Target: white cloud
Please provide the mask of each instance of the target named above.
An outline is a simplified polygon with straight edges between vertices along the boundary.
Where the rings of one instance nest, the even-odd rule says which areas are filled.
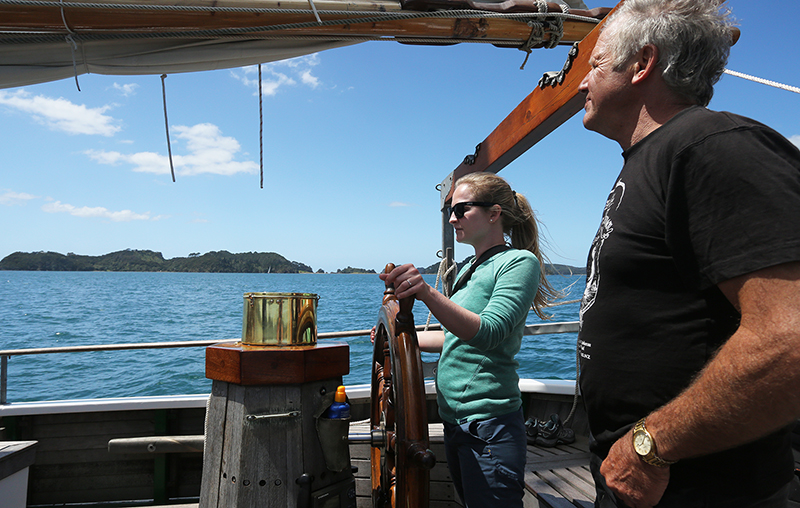
[[[26,193],[19,193],[11,191],[6,191],[0,195],[0,204],[8,206],[19,205],[24,205],[29,201],[33,199],[37,199],[39,197]]]
[[[790,138],[789,138],[791,142],[800,148],[800,135],[795,135]]]
[[[172,126],[173,132],[177,133],[175,145],[173,149],[173,164],[177,175],[188,176],[208,173],[228,176],[240,173],[255,173],[259,167],[254,161],[239,161],[233,160],[242,147],[235,138],[223,136],[218,126],[208,123],[191,126]],[[84,152],[93,160],[102,164],[116,165],[126,163],[134,166],[133,171],[157,174],[170,174],[169,156],[151,152],[141,152],[130,154],[124,154],[114,151],[89,150]],[[179,141],[185,141],[188,154],[182,155],[175,153]]]
[[[0,91],[0,104],[10,107],[29,114],[37,121],[47,126],[53,130],[61,131],[71,134],[82,134],[111,136],[121,130],[114,118],[104,114],[111,107],[107,105],[99,108],[89,108],[84,105],[77,105],[63,98],[56,99],[39,95],[35,96],[23,90],[12,92]]]
[[[319,79],[311,74],[311,70],[306,70],[301,73],[300,77],[302,82],[312,87],[312,88],[316,88],[319,84]]]
[[[321,62],[317,53],[290,59],[262,64],[262,94],[266,96],[275,96],[281,88],[297,85],[298,82],[315,89],[321,84],[319,78],[312,74],[313,68]],[[242,82],[245,86],[254,88],[257,92],[258,86],[258,66],[248,66],[231,72],[232,76]]]
[[[119,84],[115,82],[112,86],[115,90],[119,91],[123,96],[127,97],[131,95],[134,95],[136,90],[139,86],[138,84],[134,83],[123,84]]]
[[[136,220],[161,220],[162,216],[151,217],[150,211],[143,214],[133,212],[130,210],[112,211],[102,207],[78,207],[56,201],[42,206],[42,210],[48,213],[67,213],[74,216],[84,218],[104,218],[109,219],[115,222],[126,222]]]

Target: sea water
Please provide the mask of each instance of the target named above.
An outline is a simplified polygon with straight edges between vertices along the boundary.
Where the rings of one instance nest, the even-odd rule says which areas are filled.
[[[319,333],[369,329],[376,323],[384,286],[376,274],[239,274],[123,272],[42,272],[0,271],[0,350],[129,343],[172,342],[198,340],[241,340],[244,292],[297,292],[318,294],[317,325]],[[12,356],[8,358],[8,402],[26,401],[210,393],[211,381],[205,378],[204,347],[128,351],[82,352]],[[520,377],[552,379],[575,379],[575,333],[524,337],[518,358]],[[346,385],[369,383],[372,348],[368,335],[337,340],[350,346],[350,373],[343,378]],[[563,291],[565,302],[579,299],[584,287],[584,276],[550,276],[551,284]],[[572,302],[549,309],[555,322],[578,320],[578,303]],[[416,324],[425,324],[429,311],[418,301],[413,308]],[[533,312],[529,313],[528,324],[541,322]],[[433,286],[436,281],[435,275],[423,276]],[[426,355],[425,361],[435,359],[436,355]]]

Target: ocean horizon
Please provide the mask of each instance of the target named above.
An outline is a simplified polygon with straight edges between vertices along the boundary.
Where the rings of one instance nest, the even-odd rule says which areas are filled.
[[[244,294],[250,292],[280,292],[309,293],[318,294],[317,333],[370,329],[376,323],[384,286],[376,274],[256,274],[156,272],[49,272],[1,271],[0,276],[0,323],[0,350],[112,344],[214,340],[241,340]],[[210,393],[211,381],[205,377],[205,347],[146,350],[41,354],[8,357],[8,402]],[[576,333],[524,337],[518,358],[520,378],[574,379]],[[549,276],[551,283],[564,293],[564,300],[574,302],[550,308],[553,322],[576,321],[585,279],[583,275]],[[350,345],[350,373],[343,378],[346,385],[369,383],[372,348],[368,335],[334,340]],[[415,323],[423,326],[429,318],[426,306],[416,301],[414,308]],[[528,324],[542,322],[533,312],[529,312]],[[436,275],[424,275],[425,281],[434,286]],[[438,355],[423,355],[428,362]]]

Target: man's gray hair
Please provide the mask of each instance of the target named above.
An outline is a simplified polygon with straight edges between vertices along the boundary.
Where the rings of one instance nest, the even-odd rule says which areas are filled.
[[[607,41],[615,70],[621,71],[644,45],[651,44],[659,49],[658,66],[668,87],[679,96],[706,107],[713,96],[713,87],[721,76],[725,68],[732,43],[732,25],[729,10],[723,6],[725,0],[627,0],[612,15],[607,22]]]

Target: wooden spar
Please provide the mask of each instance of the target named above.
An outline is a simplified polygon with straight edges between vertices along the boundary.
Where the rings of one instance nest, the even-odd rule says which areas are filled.
[[[355,37],[441,38],[441,44],[450,44],[465,40],[483,40],[501,45],[519,47],[529,38],[531,29],[524,21],[494,18],[450,19],[441,18],[414,19],[342,24],[278,30],[255,30],[237,34],[246,38],[275,37],[305,35],[325,36],[335,40]],[[275,24],[304,23],[314,21],[313,15],[287,15],[273,16],[263,15],[257,18],[243,19],[225,19],[224,15],[211,16],[205,13],[192,19],[185,14],[177,18],[165,16],[164,23],[173,25],[153,27],[152,15],[140,12],[124,11],[104,15],[109,21],[101,29],[91,28],[92,33],[132,32],[145,33],[172,32],[250,27],[262,27]],[[571,43],[584,37],[591,29],[591,25],[579,22],[565,21],[563,43]],[[38,30],[64,32],[63,24],[58,14],[46,16],[43,12],[35,23]],[[96,20],[70,16],[70,28],[80,33]],[[9,16],[8,12],[0,9],[0,17]],[[113,20],[118,16],[124,23]],[[544,40],[549,41],[549,34],[545,34]],[[30,29],[31,22],[25,28]],[[3,25],[10,24],[4,20]]]
[[[537,87],[507,116],[477,148],[475,156],[468,156],[440,185],[442,211],[451,198],[454,189],[452,183],[462,176],[471,173],[485,171],[496,173],[502,169],[582,109],[584,105],[584,96],[578,90],[579,85],[590,69],[589,59],[596,43],[603,25],[608,15],[577,45],[577,54],[572,62],[570,70],[565,74],[563,82],[554,86]],[[732,28],[732,45],[737,42],[740,35],[738,28]],[[609,14],[625,1],[621,0]]]
[[[476,149],[476,154],[466,158],[441,184],[441,200],[442,210],[451,198],[454,190],[453,183],[460,177],[470,173],[486,171],[494,173],[498,172],[582,109],[584,105],[584,96],[578,90],[579,85],[590,69],[589,58],[595,46],[606,17],[581,41],[577,44],[577,52],[570,69],[565,75],[562,83],[555,86],[537,87],[502,121]]]
[[[360,37],[430,37],[443,39],[442,43],[456,42],[448,39],[467,40],[478,39],[518,47],[530,38],[531,28],[524,19],[477,17],[459,19],[430,17],[355,23],[349,20],[365,17],[365,12],[385,13],[401,12],[399,3],[390,1],[376,2],[339,2],[330,0],[314,2],[324,21],[341,19],[343,23],[323,26],[311,26],[286,30],[258,30],[259,27],[314,22],[315,18],[307,1],[270,1],[257,3],[257,8],[293,10],[289,13],[170,10],[166,7],[180,5],[172,1],[151,2],[152,10],[146,8],[128,9],[120,8],[131,3],[123,0],[104,0],[105,8],[92,3],[92,7],[78,7],[71,5],[64,7],[64,20],[59,2],[52,0],[52,6],[38,4],[21,6],[13,3],[0,4],[0,35],[7,30],[10,37],[21,37],[24,31],[66,33],[65,22],[73,32],[111,35],[116,32],[125,33],[150,33],[254,28],[253,32],[239,33],[241,37],[313,35],[335,38]],[[594,22],[578,21],[568,18],[564,23],[564,33],[561,44],[570,44],[584,38],[594,26]],[[192,6],[225,8],[230,7],[253,7],[253,3],[230,1],[226,2],[199,2]],[[338,11],[338,14],[325,14],[325,10]],[[545,34],[545,41],[549,41],[550,34]],[[342,11],[359,11],[346,14]],[[74,4],[88,2],[68,2]]]

